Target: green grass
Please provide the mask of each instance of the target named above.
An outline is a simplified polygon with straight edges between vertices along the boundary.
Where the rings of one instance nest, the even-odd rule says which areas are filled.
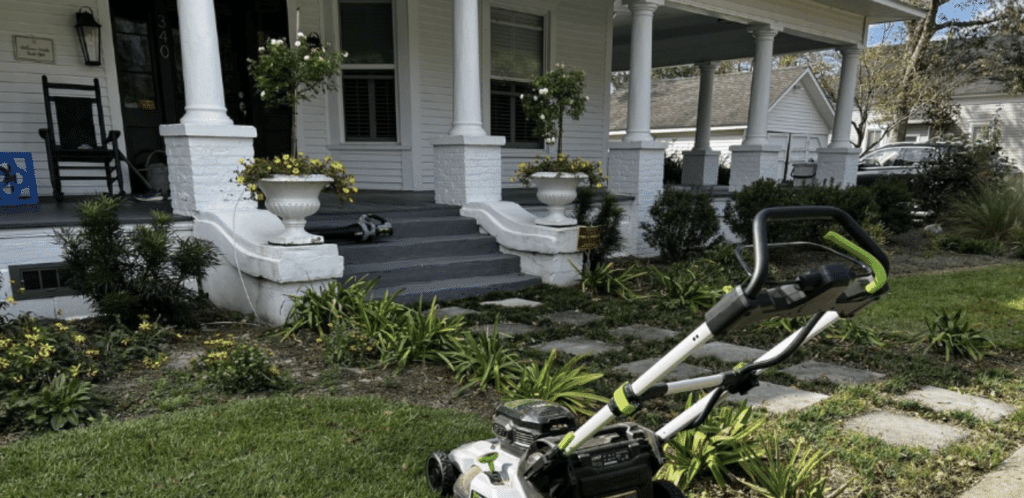
[[[262,496],[421,497],[430,495],[425,476],[425,460],[432,451],[451,449],[466,442],[490,437],[489,422],[471,415],[385,401],[371,396],[346,398],[273,396],[174,412],[122,422],[102,422],[83,429],[46,434],[0,447],[0,496],[169,496]]]
[[[857,317],[859,323],[900,335],[911,334],[925,330],[925,320],[931,317],[931,309],[965,309],[971,322],[978,325],[979,330],[985,332],[998,347],[1018,351],[1024,351],[1024,334],[1019,333],[1024,327],[1024,264],[1008,264],[979,269],[937,274],[926,274],[891,279],[891,292],[878,303],[870,307]]]

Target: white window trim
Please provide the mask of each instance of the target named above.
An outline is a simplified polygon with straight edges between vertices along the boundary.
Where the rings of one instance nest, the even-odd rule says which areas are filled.
[[[545,2],[532,1],[519,3],[514,3],[495,1],[485,1],[481,7],[480,12],[481,79],[482,113],[483,126],[487,133],[491,135],[491,42],[491,7],[498,8],[539,16],[543,18],[543,50],[542,71],[547,72],[553,67],[552,56],[555,52],[552,31],[554,13]],[[539,151],[545,151],[549,153],[554,149],[546,143],[542,148],[518,148],[510,147],[503,149],[503,155],[508,155],[508,151],[523,151],[531,157],[535,157]]]
[[[342,74],[337,76],[338,91],[328,96],[328,149],[335,149],[344,146],[369,144],[369,148],[379,148],[383,146],[401,146],[411,139],[405,136],[407,114],[403,112],[408,102],[408,88],[403,83],[411,80],[409,57],[409,30],[404,28],[409,22],[407,15],[407,0],[324,0],[327,4],[324,10],[330,17],[325,20],[325,39],[330,39],[333,46],[345,50],[341,44],[340,3],[391,3],[392,13],[395,58],[393,64],[386,65],[376,64],[344,64],[342,70],[379,69],[389,66],[395,72],[396,141],[347,141],[345,134],[345,121]]]

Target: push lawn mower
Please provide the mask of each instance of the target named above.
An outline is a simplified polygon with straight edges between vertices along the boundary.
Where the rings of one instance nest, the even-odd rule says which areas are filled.
[[[841,318],[851,317],[887,292],[888,259],[881,249],[847,213],[834,207],[807,206],[762,209],[753,222],[754,267],[747,281],[722,298],[705,316],[706,321],[635,381],[620,386],[606,405],[579,428],[572,413],[560,405],[532,399],[507,402],[498,407],[492,421],[495,438],[468,443],[448,452],[436,451],[426,461],[430,487],[442,495],[463,498],[624,498],[683,497],[681,490],[666,482],[652,479],[664,461],[662,447],[678,432],[699,427],[717,403],[729,394],[744,394],[758,385],[758,373],[784,361],[801,345]],[[665,383],[659,380],[706,341],[773,317],[808,317],[808,322],[754,362],[739,369],[709,376]],[[839,223],[855,241],[829,231],[825,239],[850,254],[846,255],[821,245],[804,242],[794,244],[830,252],[843,261],[828,263],[786,281],[769,281],[769,248],[784,244],[767,244],[768,221],[832,220]],[[670,394],[709,389],[706,395],[656,432],[632,422],[607,425],[616,416],[636,413],[643,401]]]

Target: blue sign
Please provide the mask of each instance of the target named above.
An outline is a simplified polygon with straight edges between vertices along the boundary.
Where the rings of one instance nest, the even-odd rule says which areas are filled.
[[[31,154],[27,152],[0,152],[0,208],[9,211],[20,211],[19,207],[37,206],[39,202],[38,189]]]

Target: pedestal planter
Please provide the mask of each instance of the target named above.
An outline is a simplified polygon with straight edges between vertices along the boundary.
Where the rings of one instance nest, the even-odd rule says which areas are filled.
[[[538,199],[547,206],[549,212],[547,216],[536,219],[535,224],[547,226],[573,226],[577,224],[577,220],[565,215],[566,208],[577,198],[577,188],[582,180],[587,178],[587,174],[579,173],[567,173],[539,172],[531,175],[530,179],[536,186]]]
[[[283,175],[276,175],[259,180],[258,187],[266,195],[266,209],[279,217],[285,226],[284,231],[267,242],[277,245],[306,245],[323,243],[323,237],[311,234],[305,231],[306,217],[316,213],[320,207],[319,194],[332,181],[331,177],[324,175],[307,175],[303,176]]]

